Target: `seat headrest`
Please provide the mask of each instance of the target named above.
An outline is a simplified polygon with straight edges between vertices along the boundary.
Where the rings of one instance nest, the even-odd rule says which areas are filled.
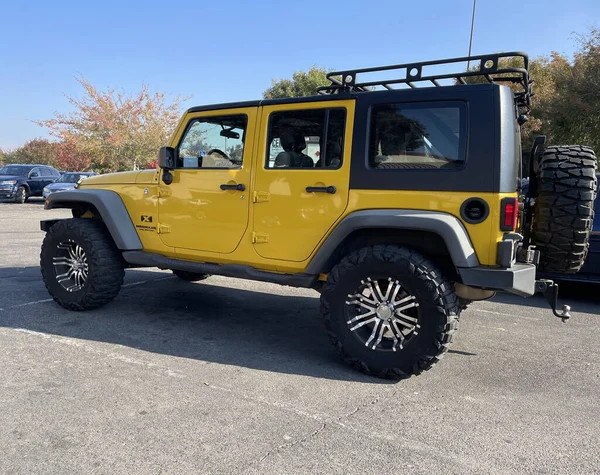
[[[297,152],[302,152],[306,147],[307,146],[306,141],[304,135],[298,132],[297,131],[294,135],[294,151]]]
[[[287,129],[280,132],[280,144],[284,151],[289,152],[294,149],[295,140],[294,133],[292,130]]]

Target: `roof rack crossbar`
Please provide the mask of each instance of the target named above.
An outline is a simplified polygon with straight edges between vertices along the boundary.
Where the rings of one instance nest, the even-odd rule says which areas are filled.
[[[418,88],[417,84],[425,83],[437,87],[444,87],[449,84],[440,84],[440,80],[453,79],[455,85],[466,85],[470,82],[465,78],[478,78],[477,82],[500,83],[512,83],[518,90],[513,87],[514,94],[517,105],[527,113],[530,108],[530,101],[532,95],[528,56],[521,52],[506,52],[501,53],[453,58],[448,59],[356,69],[337,71],[327,73],[327,78],[331,84],[317,88],[318,94],[331,94],[349,92],[368,92],[377,87],[383,87],[387,89],[394,89],[391,85],[404,84],[412,88]],[[457,64],[464,63],[471,66],[462,71],[439,74],[424,74],[424,68],[437,66]],[[378,80],[360,80],[359,75],[387,71],[397,71],[398,76],[394,78]]]

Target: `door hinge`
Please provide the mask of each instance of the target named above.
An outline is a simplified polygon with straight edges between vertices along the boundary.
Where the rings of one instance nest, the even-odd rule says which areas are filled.
[[[253,201],[254,203],[265,202],[269,201],[270,197],[270,193],[266,192],[258,191],[254,191],[253,194]]]
[[[158,191],[158,196],[161,197],[166,197],[171,196],[171,191],[169,188],[165,187],[160,187]]]
[[[268,234],[252,232],[252,243],[268,243],[269,241],[269,236]]]
[[[169,225],[163,224],[159,224],[158,227],[158,234],[166,234],[171,232],[171,228]]]

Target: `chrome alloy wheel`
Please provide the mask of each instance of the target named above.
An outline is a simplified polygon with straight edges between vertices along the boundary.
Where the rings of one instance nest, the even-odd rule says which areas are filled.
[[[56,249],[56,254],[53,258],[53,264],[57,281],[63,288],[69,292],[81,290],[88,278],[88,263],[84,248],[72,240],[59,242]]]
[[[365,345],[373,350],[378,349],[396,351],[403,348],[405,343],[418,334],[419,324],[418,303],[415,296],[406,291],[397,280],[390,278],[386,280],[372,280],[368,277],[366,281],[362,281],[357,293],[348,295],[349,299],[346,303],[350,317],[347,322],[349,328]]]

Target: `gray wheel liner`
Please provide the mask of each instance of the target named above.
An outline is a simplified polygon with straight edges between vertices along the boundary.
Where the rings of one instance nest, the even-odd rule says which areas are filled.
[[[419,230],[437,233],[445,242],[455,267],[477,267],[479,263],[466,230],[458,218],[449,214],[440,212],[398,209],[388,209],[386,210],[368,210],[354,212],[342,220],[321,246],[319,250],[308,266],[305,272],[309,274],[317,274],[321,272],[327,260],[343,240],[354,231],[362,229],[375,228],[383,228],[396,229],[400,232],[404,230]]]
[[[121,198],[118,193],[108,190],[91,189],[91,190],[80,189],[71,191],[64,191],[57,193],[50,194],[46,202],[45,209],[68,208],[73,209],[77,203],[88,203],[94,206],[99,213],[114,240],[117,247],[121,250],[141,250],[143,247],[133,223]]]

